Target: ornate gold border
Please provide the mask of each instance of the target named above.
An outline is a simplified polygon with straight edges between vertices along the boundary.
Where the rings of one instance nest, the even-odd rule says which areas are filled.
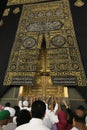
[[[14,5],[21,4],[34,3],[46,1],[48,0],[8,0],[7,6],[8,5]]]

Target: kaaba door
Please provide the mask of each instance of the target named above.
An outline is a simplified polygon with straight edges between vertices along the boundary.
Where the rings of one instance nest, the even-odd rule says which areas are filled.
[[[49,76],[37,76],[36,78],[36,82],[34,86],[24,86],[23,89],[23,93],[22,93],[24,97],[29,96],[52,96],[53,95],[54,96],[55,95],[59,97],[65,97],[65,91],[64,93],[65,87],[61,86],[56,86],[56,87],[52,85],[51,80]]]
[[[40,47],[42,48],[40,52],[38,63],[36,75],[35,82],[34,86],[26,86],[20,87],[20,92],[18,93],[21,93],[21,87],[22,89],[22,95],[25,96],[50,96],[54,95],[53,96],[55,95],[59,97],[67,97],[68,95],[67,87],[61,86],[53,86],[52,83],[50,75],[49,63],[47,59],[47,51],[45,47],[44,46]]]

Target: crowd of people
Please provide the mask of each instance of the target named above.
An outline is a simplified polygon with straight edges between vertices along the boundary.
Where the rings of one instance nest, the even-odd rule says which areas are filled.
[[[21,96],[17,105],[12,107],[10,103],[11,102],[7,102],[4,106],[0,105],[0,130],[37,130],[87,130],[87,118],[86,111],[83,105],[78,106],[75,110],[72,110],[65,100],[60,100],[59,98],[53,96],[45,98],[43,97],[32,97],[24,99]]]

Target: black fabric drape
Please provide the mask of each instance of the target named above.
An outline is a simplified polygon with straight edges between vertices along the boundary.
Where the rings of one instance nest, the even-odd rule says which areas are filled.
[[[9,58],[12,46],[14,41],[15,35],[17,28],[20,16],[21,15],[22,5],[18,5],[9,7],[7,8],[10,8],[10,12],[8,16],[7,17],[3,17],[4,24],[1,28],[0,26],[0,95],[3,95],[7,88],[3,86],[3,82],[6,70],[8,63]],[[84,0],[85,4],[83,7],[78,7],[74,6],[74,2],[77,0],[69,0],[70,2],[71,11],[74,25],[75,30],[76,34],[77,42],[78,40],[78,45],[80,50],[81,56],[85,71],[87,77],[87,6],[86,8],[87,4],[87,1],[85,0]],[[7,0],[0,0],[0,19],[2,16],[3,10],[4,10],[6,6]],[[13,10],[15,7],[19,7],[20,9],[20,13],[16,14],[13,14]],[[4,2],[4,4],[2,3]],[[2,5],[3,4],[3,7]]]

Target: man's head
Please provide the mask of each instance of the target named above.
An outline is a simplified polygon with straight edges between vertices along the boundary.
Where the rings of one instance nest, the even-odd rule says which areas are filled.
[[[42,119],[45,115],[46,107],[45,103],[43,101],[37,100],[38,101],[34,101],[32,105],[31,113],[33,118],[38,118]]]
[[[85,115],[83,111],[79,109],[76,109],[74,114],[73,117],[74,124],[81,123],[85,123]]]
[[[10,114],[8,110],[1,110],[0,113],[0,125],[2,126],[7,124],[8,122],[9,117],[10,119]]]
[[[10,102],[6,102],[5,107],[10,107],[11,106]]]

